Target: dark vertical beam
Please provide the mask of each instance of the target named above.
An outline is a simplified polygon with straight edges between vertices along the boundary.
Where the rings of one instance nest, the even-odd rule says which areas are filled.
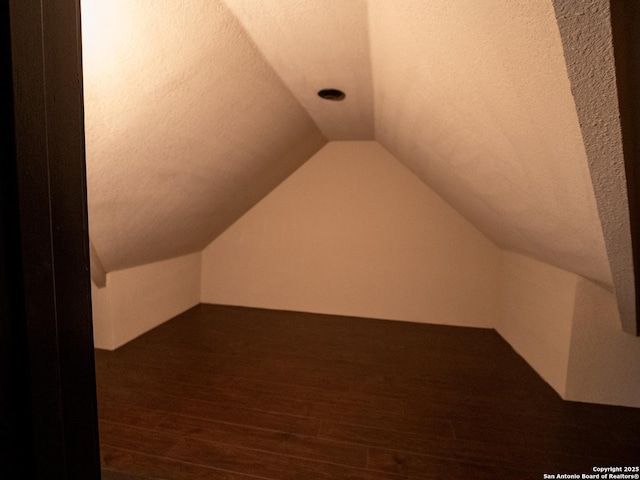
[[[611,0],[610,5],[617,86],[627,187],[635,278],[636,306],[636,334],[640,336],[640,275],[640,2],[633,0]]]
[[[15,165],[20,247],[23,310],[22,317],[27,343],[26,372],[31,410],[31,440],[33,447],[33,474],[23,478],[72,479],[100,479],[90,293],[89,256],[84,159],[84,140],[79,2],[75,0],[9,0],[13,92],[15,150],[13,160]]]
[[[0,469],[4,478],[31,478],[35,477],[33,447],[31,435],[32,430],[28,373],[26,326],[24,320],[21,250],[19,229],[17,175],[15,160],[13,93],[8,3],[3,3],[0,7],[0,70],[1,80],[0,101],[3,130],[0,139],[0,224]]]

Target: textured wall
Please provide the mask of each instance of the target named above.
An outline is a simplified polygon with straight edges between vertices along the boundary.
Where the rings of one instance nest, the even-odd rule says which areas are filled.
[[[119,347],[177,315],[200,303],[200,252],[168,260],[108,273],[106,288],[92,288],[93,307],[94,342],[96,347],[111,350]]]
[[[202,302],[435,323],[491,327],[496,316],[496,288],[499,251],[495,246],[376,142],[331,142],[203,251]]]
[[[592,0],[588,2],[577,2],[573,0],[554,0],[558,24],[562,37],[568,73],[579,118],[609,259],[622,323],[626,331],[634,333],[636,329],[636,317],[634,279],[630,229],[627,208],[627,193],[616,85],[609,7],[609,0]]]

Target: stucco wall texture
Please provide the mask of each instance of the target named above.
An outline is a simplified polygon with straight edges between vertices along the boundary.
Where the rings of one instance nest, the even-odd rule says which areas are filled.
[[[562,38],[567,68],[581,128],[590,171],[611,267],[618,306],[624,330],[633,334],[636,329],[635,291],[630,229],[627,211],[627,193],[617,96],[613,47],[611,41],[611,26],[608,0],[592,0],[588,2],[577,2],[570,0],[554,0],[558,25]]]
[[[119,0],[109,1],[89,0],[83,3],[83,46],[88,198],[91,242],[106,271],[110,272],[199,251],[327,142],[310,117],[276,75],[227,8],[219,1],[160,2]]]
[[[456,0],[448,2],[416,0],[183,0],[179,2],[153,2],[149,0],[82,0],[89,224],[96,281],[109,280],[122,272],[198,253],[332,140],[375,140],[480,232],[499,249],[515,253],[615,290],[622,325],[631,333],[635,327],[634,284],[613,69],[607,2],[568,0]],[[316,96],[317,89],[342,88],[348,95],[343,102],[327,103]],[[533,317],[520,323],[525,332],[538,320]]]

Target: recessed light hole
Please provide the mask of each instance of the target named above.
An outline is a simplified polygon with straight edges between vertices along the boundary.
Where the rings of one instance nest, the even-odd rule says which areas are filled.
[[[318,92],[318,96],[324,99],[334,101],[341,101],[346,97],[345,93],[340,90],[336,89],[323,89]]]

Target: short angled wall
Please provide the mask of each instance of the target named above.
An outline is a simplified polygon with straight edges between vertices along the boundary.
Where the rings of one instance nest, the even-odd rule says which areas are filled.
[[[562,396],[565,394],[576,290],[578,278],[576,275],[516,253],[504,251],[502,256],[501,283],[501,310],[495,327],[499,334],[531,365],[534,370]]]
[[[621,328],[616,297],[612,292],[584,278],[515,253],[503,252],[501,283],[501,311],[496,330],[562,398],[567,400],[623,406],[640,407],[640,338],[625,333]]]
[[[107,273],[107,284],[101,289],[92,284],[94,340],[95,348],[113,350],[119,347],[181,313],[200,303],[200,252],[190,255],[122,270]]]
[[[640,408],[640,338],[623,332],[621,328],[616,299],[614,294],[587,280],[579,279],[577,289],[567,377],[566,400],[627,406]]]
[[[95,348],[110,350],[115,350],[116,344],[111,309],[111,292],[106,285],[103,287],[98,287],[92,279],[91,285],[92,305],[92,314],[94,345]]]

